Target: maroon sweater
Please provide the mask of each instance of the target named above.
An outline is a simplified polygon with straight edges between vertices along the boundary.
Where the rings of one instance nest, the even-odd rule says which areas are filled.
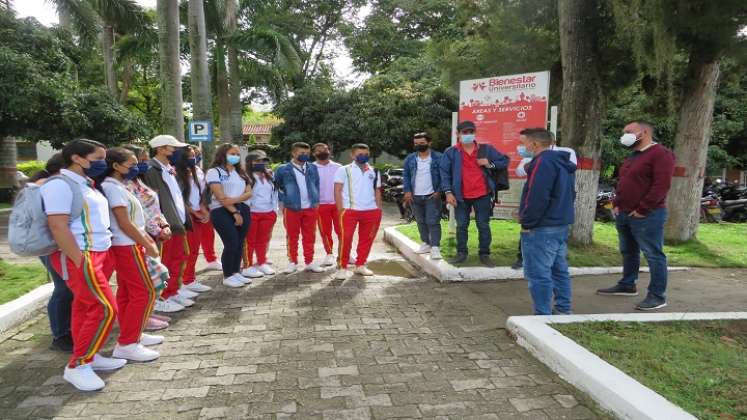
[[[636,151],[626,158],[619,172],[619,177],[614,204],[622,212],[628,213],[635,211],[644,215],[655,209],[666,207],[666,197],[671,185],[671,181],[674,171],[675,158],[672,152],[664,146],[656,144],[642,152]]]

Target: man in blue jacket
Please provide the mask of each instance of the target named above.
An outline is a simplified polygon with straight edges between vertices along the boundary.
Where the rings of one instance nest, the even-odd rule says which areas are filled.
[[[481,263],[489,268],[495,266],[489,256],[492,237],[489,223],[493,208],[493,196],[496,189],[496,185],[489,171],[506,168],[509,162],[508,157],[500,153],[490,144],[476,144],[476,125],[470,121],[463,121],[457,125],[459,144],[447,149],[442,156],[440,162],[441,190],[446,193],[446,201],[455,208],[457,227],[457,255],[448,262],[455,264],[463,263],[467,258],[468,252],[467,243],[471,210],[474,208],[479,241],[479,254]]]
[[[543,128],[522,131],[522,139],[527,152],[533,159],[526,166],[527,179],[522,193],[519,216],[521,227],[521,244],[524,263],[524,274],[529,284],[529,288],[534,306],[534,313],[538,315],[571,314],[571,284],[567,260],[567,244],[570,225],[574,223],[575,177],[576,165],[570,162],[568,152],[551,150],[553,139],[551,133]]]
[[[284,222],[287,233],[287,245],[289,260],[289,265],[284,273],[292,273],[298,270],[298,240],[301,235],[306,270],[318,273],[323,271],[319,265],[313,262],[315,241],[316,223],[318,214],[320,181],[316,165],[309,164],[310,156],[310,145],[301,142],[292,144],[291,161],[278,167],[274,177],[279,191],[279,199],[282,204]]]
[[[423,242],[416,252],[420,254],[431,253],[431,260],[441,259],[440,249],[441,233],[441,226],[440,222],[442,205],[439,166],[441,153],[431,150],[431,138],[428,133],[422,132],[414,135],[414,149],[417,151],[407,156],[404,162],[403,187],[404,191],[404,202],[411,206],[417,223],[421,241]]]

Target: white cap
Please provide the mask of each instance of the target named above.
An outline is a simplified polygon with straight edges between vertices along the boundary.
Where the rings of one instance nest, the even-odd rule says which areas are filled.
[[[180,142],[174,137],[170,135],[158,135],[149,141],[150,148],[156,148],[164,146],[171,146],[179,148],[188,146],[188,144]]]

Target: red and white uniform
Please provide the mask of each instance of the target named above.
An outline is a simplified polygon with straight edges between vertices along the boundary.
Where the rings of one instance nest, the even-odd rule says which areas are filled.
[[[357,267],[365,265],[372,245],[379,228],[382,216],[382,210],[377,206],[375,191],[381,187],[381,180],[374,168],[368,165],[362,169],[358,164],[352,163],[338,169],[335,176],[335,183],[342,185],[343,210],[340,216],[342,236],[339,253],[338,264],[339,268],[345,268],[349,259],[355,229],[358,228],[358,241],[356,263]]]
[[[287,248],[289,261],[298,265],[298,243],[299,237],[302,237],[302,244],[305,264],[307,265],[313,262],[315,240],[315,233],[317,218],[317,208],[311,207],[311,201],[309,196],[305,177],[308,163],[305,163],[303,167],[299,167],[295,163],[291,162],[292,167],[300,193],[301,210],[290,210],[286,208],[283,209],[283,218],[285,227],[287,234]]]
[[[318,209],[318,214],[317,223],[325,251],[329,255],[333,253],[333,228],[339,244],[340,238],[340,221],[339,216],[335,202],[334,191],[335,176],[337,171],[342,165],[336,162],[329,161],[325,166],[318,162],[314,162],[318,170],[320,181],[320,203]]]
[[[272,234],[272,231],[277,220],[278,204],[278,194],[275,188],[272,180],[255,173],[253,176],[255,181],[252,191],[252,197],[245,203],[250,206],[251,216],[251,224],[247,235],[245,248],[247,262],[248,266],[252,266],[253,262],[257,265],[261,265],[267,263],[267,253]],[[253,259],[256,254],[256,261]]]

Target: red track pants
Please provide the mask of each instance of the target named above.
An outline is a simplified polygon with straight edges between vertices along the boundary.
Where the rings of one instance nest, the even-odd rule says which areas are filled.
[[[273,229],[277,219],[277,213],[275,211],[261,213],[251,212],[251,224],[247,235],[245,249],[245,262],[247,267],[253,266],[253,257],[256,253],[256,264],[261,265],[267,263],[267,253]]]
[[[313,208],[305,209],[296,211],[285,208],[283,209],[284,219],[284,223],[287,235],[287,248],[289,261],[295,264],[298,264],[298,244],[299,236],[303,235],[302,242],[305,264],[312,264],[314,253],[315,236],[317,213],[317,209]]]
[[[200,244],[202,248],[205,259],[209,264],[217,260],[214,243],[215,243],[215,231],[212,223],[209,219],[207,223],[200,223],[198,222],[193,224],[193,229],[197,229],[200,233]]]
[[[161,243],[160,249],[162,261],[169,271],[169,278],[167,286],[162,292],[161,296],[166,299],[176,294],[181,286],[189,254],[189,246],[186,234],[173,234],[169,240]]]
[[[336,204],[320,204],[318,211],[318,225],[320,234],[325,250],[328,255],[333,253],[333,228],[338,240],[338,244],[340,239],[340,221],[337,209]]]
[[[374,240],[378,231],[382,216],[382,209],[366,210],[358,210],[344,209],[340,215],[342,235],[342,239],[339,248],[338,267],[342,269],[346,268],[350,257],[350,252],[352,247],[353,237],[356,227],[358,227],[358,241],[356,259],[356,267],[365,265]]]
[[[196,279],[196,266],[201,245],[207,262],[212,262],[216,260],[213,244],[214,242],[214,230],[212,222],[202,223],[196,218],[192,216],[192,230],[186,233],[189,250],[189,254],[185,268],[183,279],[183,284],[187,285],[193,283]],[[205,244],[207,236],[210,239],[206,241],[210,244],[212,255],[212,260]]]
[[[108,252],[83,251],[84,258],[81,267],[77,267],[69,258],[65,258],[66,267],[69,279],[67,285],[73,294],[71,326],[71,333],[74,344],[73,353],[68,365],[71,368],[90,363],[107,340],[117,314],[117,307],[103,267],[111,264]],[[61,257],[61,251],[56,251],[50,258],[51,264],[58,274],[62,274]]]
[[[109,250],[110,262],[104,269],[108,279],[115,269],[117,273],[117,286],[116,299],[119,314],[118,318],[120,329],[118,343],[123,346],[139,342],[148,318],[152,312],[157,295],[145,259],[145,252],[142,246],[138,245],[129,246],[114,246]]]

